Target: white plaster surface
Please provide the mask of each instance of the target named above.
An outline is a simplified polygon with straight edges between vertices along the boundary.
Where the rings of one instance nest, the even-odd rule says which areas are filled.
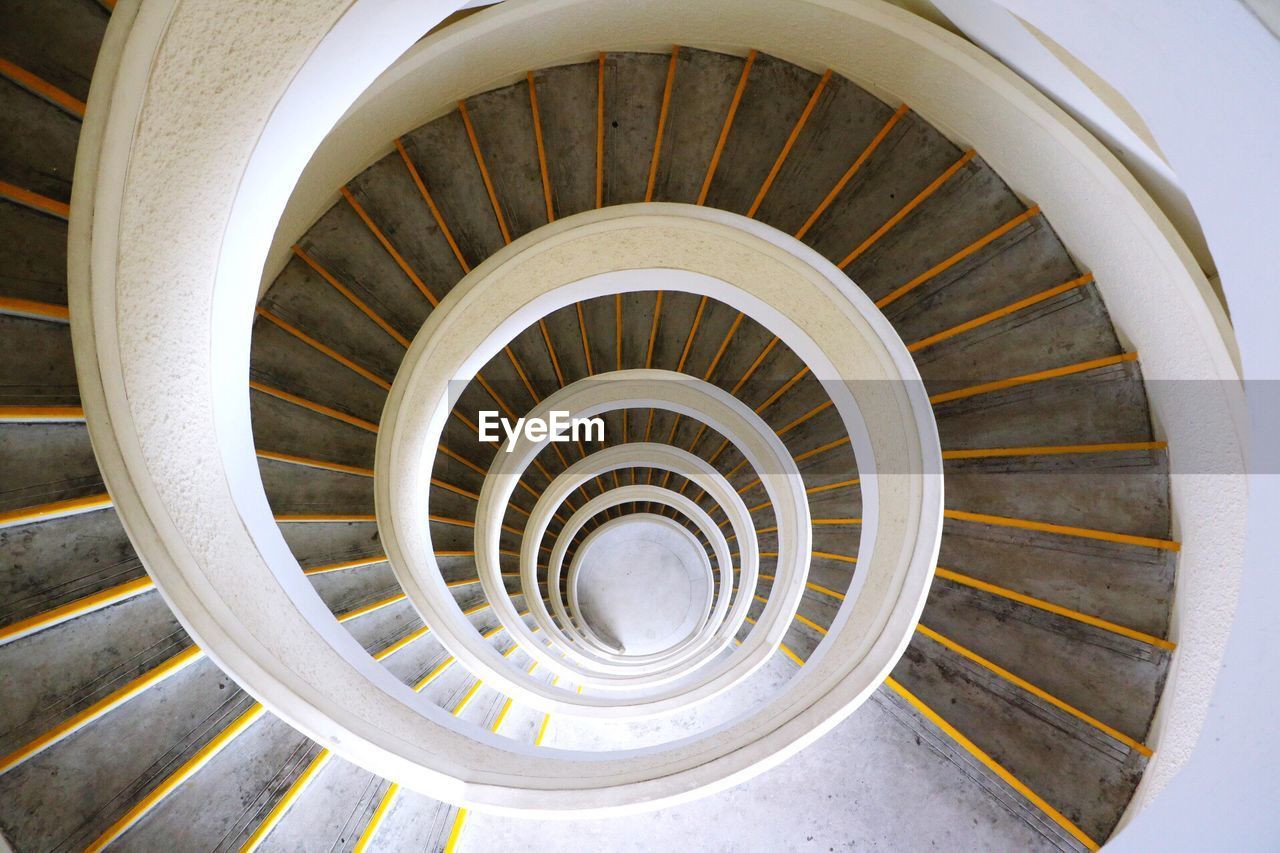
[[[643,466],[674,472],[696,483],[725,511],[730,525],[724,530],[686,496],[655,486],[627,486],[638,498],[669,506],[693,522],[711,543],[716,571],[730,590],[736,586],[755,587],[759,557],[750,514],[744,501],[723,476],[703,460],[683,450],[660,444],[634,442],[598,451],[572,464],[543,489],[526,522],[526,535],[521,552],[521,586],[529,599],[534,583],[538,559],[535,550],[556,508],[581,480],[630,466]],[[564,667],[556,656],[542,656],[541,662],[578,683],[608,684],[591,676],[617,670],[632,675],[671,667],[698,654],[700,648],[719,639],[718,651],[735,635],[747,612],[745,602],[730,607],[730,596],[720,595],[716,600],[703,640],[682,646],[653,661],[646,656],[635,659],[610,661],[608,655],[583,655],[561,630],[542,601],[535,601],[530,612],[545,636],[565,654]],[[602,495],[578,508],[559,531],[546,567],[551,610],[561,624],[569,621],[559,582],[565,552],[575,531],[567,529],[618,499],[618,489],[607,497]],[[619,406],[630,396],[619,374],[612,378],[587,384],[588,395],[584,402],[608,400]],[[735,568],[726,537],[730,532],[739,539],[739,557]],[[496,565],[482,553],[478,560],[491,575]],[[646,393],[639,406],[648,406],[652,383],[644,383]],[[592,663],[592,673],[568,663]],[[508,626],[521,633],[522,623]],[[798,492],[793,499],[803,501]]]

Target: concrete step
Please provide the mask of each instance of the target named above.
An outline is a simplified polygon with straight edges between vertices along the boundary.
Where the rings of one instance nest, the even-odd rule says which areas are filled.
[[[1144,759],[1132,751],[1121,758],[1106,742],[1100,745],[1094,729],[1023,691],[932,641],[924,638],[914,640],[895,669],[893,677],[928,706],[944,715],[947,722],[1091,837],[1104,839],[1111,832],[1139,779]]]
[[[0,242],[0,298],[29,300],[47,304],[66,305],[67,226],[65,221],[8,201],[0,200],[0,233],[6,234],[6,240]]]
[[[71,186],[80,127],[80,120],[55,104],[0,75],[0,115],[6,116],[6,130],[0,137],[0,181],[64,203],[70,202]]]
[[[87,99],[90,80],[109,17],[109,10],[95,0],[10,0],[0,14],[0,56],[82,101]]]
[[[0,338],[5,341],[6,355],[0,362],[0,405],[73,406],[80,404],[71,345],[70,329],[66,324],[22,317],[0,315]]]

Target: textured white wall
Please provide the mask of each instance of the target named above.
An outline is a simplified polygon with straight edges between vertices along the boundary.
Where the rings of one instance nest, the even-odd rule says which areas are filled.
[[[1164,160],[1159,151],[1130,126],[1123,112],[1119,113],[1066,63],[1045,45],[997,0],[933,0],[934,5],[947,16],[952,26],[1034,84],[1084,125],[1115,153],[1160,205],[1188,244],[1202,268],[1211,276],[1215,269],[1198,222],[1174,172]]]

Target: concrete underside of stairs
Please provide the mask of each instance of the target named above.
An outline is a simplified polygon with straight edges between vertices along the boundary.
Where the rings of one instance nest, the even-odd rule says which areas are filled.
[[[802,754],[749,782],[714,797],[656,812],[623,819],[572,821],[524,821],[472,813],[463,840],[471,850],[576,851],[639,851],[691,849],[710,851],[992,849],[993,839],[1005,850],[1048,850],[1045,838],[974,783],[961,767],[933,748],[917,748],[921,740],[897,706],[879,695]]]

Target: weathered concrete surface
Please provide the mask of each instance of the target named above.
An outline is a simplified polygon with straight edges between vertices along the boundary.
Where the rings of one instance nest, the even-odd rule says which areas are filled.
[[[0,405],[74,405],[80,402],[72,353],[69,327],[63,324],[13,316],[0,316],[0,340],[4,340],[4,357],[0,359]]]
[[[308,752],[309,740],[269,713],[260,718],[236,739],[232,747],[219,753],[202,770],[165,800],[130,831],[127,842],[129,849],[159,853],[176,850],[220,850],[246,838],[255,822],[255,808],[282,784],[277,778],[281,767],[290,765],[296,752]]]
[[[0,55],[83,101],[87,99],[90,79],[110,14],[102,4],[80,0],[7,0],[0,18]]]
[[[62,305],[66,303],[66,253],[67,223],[30,209],[6,202],[0,202],[0,232],[6,236],[0,243],[0,295]]]
[[[148,592],[0,647],[0,755],[23,745],[187,646],[191,642],[157,592]]]
[[[0,180],[63,202],[69,201],[76,147],[80,126],[79,121],[61,109],[4,79],[0,84]]]

